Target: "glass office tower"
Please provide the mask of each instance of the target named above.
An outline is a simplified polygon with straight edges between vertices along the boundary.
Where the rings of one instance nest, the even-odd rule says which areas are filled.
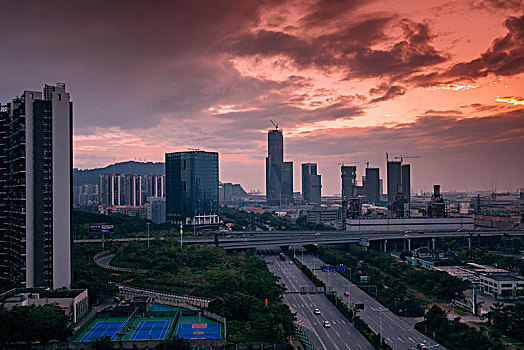
[[[214,152],[196,151],[166,153],[165,157],[166,173],[166,218],[168,222],[178,224],[180,223],[188,225],[195,224],[201,225],[218,223],[218,215],[219,199],[218,188],[219,180],[218,153]]]

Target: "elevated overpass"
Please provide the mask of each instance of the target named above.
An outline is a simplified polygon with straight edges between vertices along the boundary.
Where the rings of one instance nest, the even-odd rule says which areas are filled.
[[[247,249],[267,247],[318,244],[333,244],[358,243],[364,246],[369,246],[369,242],[380,241],[381,249],[386,250],[388,241],[403,240],[407,245],[406,249],[410,249],[411,240],[426,240],[434,246],[435,238],[464,237],[468,238],[471,245],[471,238],[476,237],[519,236],[524,236],[524,230],[473,230],[460,231],[428,231],[406,232],[361,232],[357,233],[344,231],[248,231],[232,231],[222,234],[218,234],[214,237],[204,237],[188,236],[182,238],[183,244],[198,244],[215,245],[227,249]],[[105,240],[115,242],[147,241],[148,238],[140,237],[141,238],[131,237]],[[102,243],[102,239],[84,239],[74,241],[75,244],[90,243]],[[180,237],[164,237],[160,238],[149,238],[151,240],[159,239],[164,240],[174,240],[180,243]]]

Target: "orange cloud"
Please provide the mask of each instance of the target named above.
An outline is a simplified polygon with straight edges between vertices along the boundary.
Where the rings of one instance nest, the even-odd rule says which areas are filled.
[[[440,83],[430,88],[430,90],[434,90],[439,89],[456,91],[467,90],[476,88],[478,87],[474,84],[467,84],[463,85],[457,84],[447,83],[449,84]]]
[[[524,97],[503,97],[499,98],[496,98],[496,101],[499,102],[503,102],[515,105],[524,105]]]

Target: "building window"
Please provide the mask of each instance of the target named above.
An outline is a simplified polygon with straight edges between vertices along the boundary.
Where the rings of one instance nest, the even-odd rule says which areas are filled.
[[[186,182],[185,181],[181,184],[183,184],[183,191],[186,191]]]

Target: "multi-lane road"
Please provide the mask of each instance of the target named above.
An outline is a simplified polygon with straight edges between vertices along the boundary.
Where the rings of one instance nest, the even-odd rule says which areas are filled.
[[[340,296],[342,297],[345,303],[364,303],[364,310],[359,311],[359,315],[369,326],[373,331],[383,334],[386,342],[396,350],[412,349],[416,349],[417,344],[424,343],[431,346],[433,345],[432,349],[444,349],[442,347],[416,330],[409,324],[401,318],[397,316],[360,289],[337,272],[322,272],[320,266],[325,264],[315,256],[311,255],[297,256],[297,258],[306,265],[309,269],[314,270],[315,275]],[[348,296],[343,295],[346,290],[350,295]]]
[[[370,343],[347,320],[323,294],[311,294],[287,293],[285,297],[288,304],[293,312],[297,314],[297,321],[308,333],[314,345],[317,349],[333,350],[350,349],[373,349]],[[300,291],[301,287],[314,287],[313,283],[305,276],[295,264],[290,264],[288,259],[281,261],[278,255],[279,250],[264,249],[260,252],[268,265],[271,272],[280,279],[280,283],[284,285],[288,292],[296,292]],[[332,326],[328,328],[324,327],[324,321],[329,321]],[[314,313],[315,308],[320,309],[320,316]]]

